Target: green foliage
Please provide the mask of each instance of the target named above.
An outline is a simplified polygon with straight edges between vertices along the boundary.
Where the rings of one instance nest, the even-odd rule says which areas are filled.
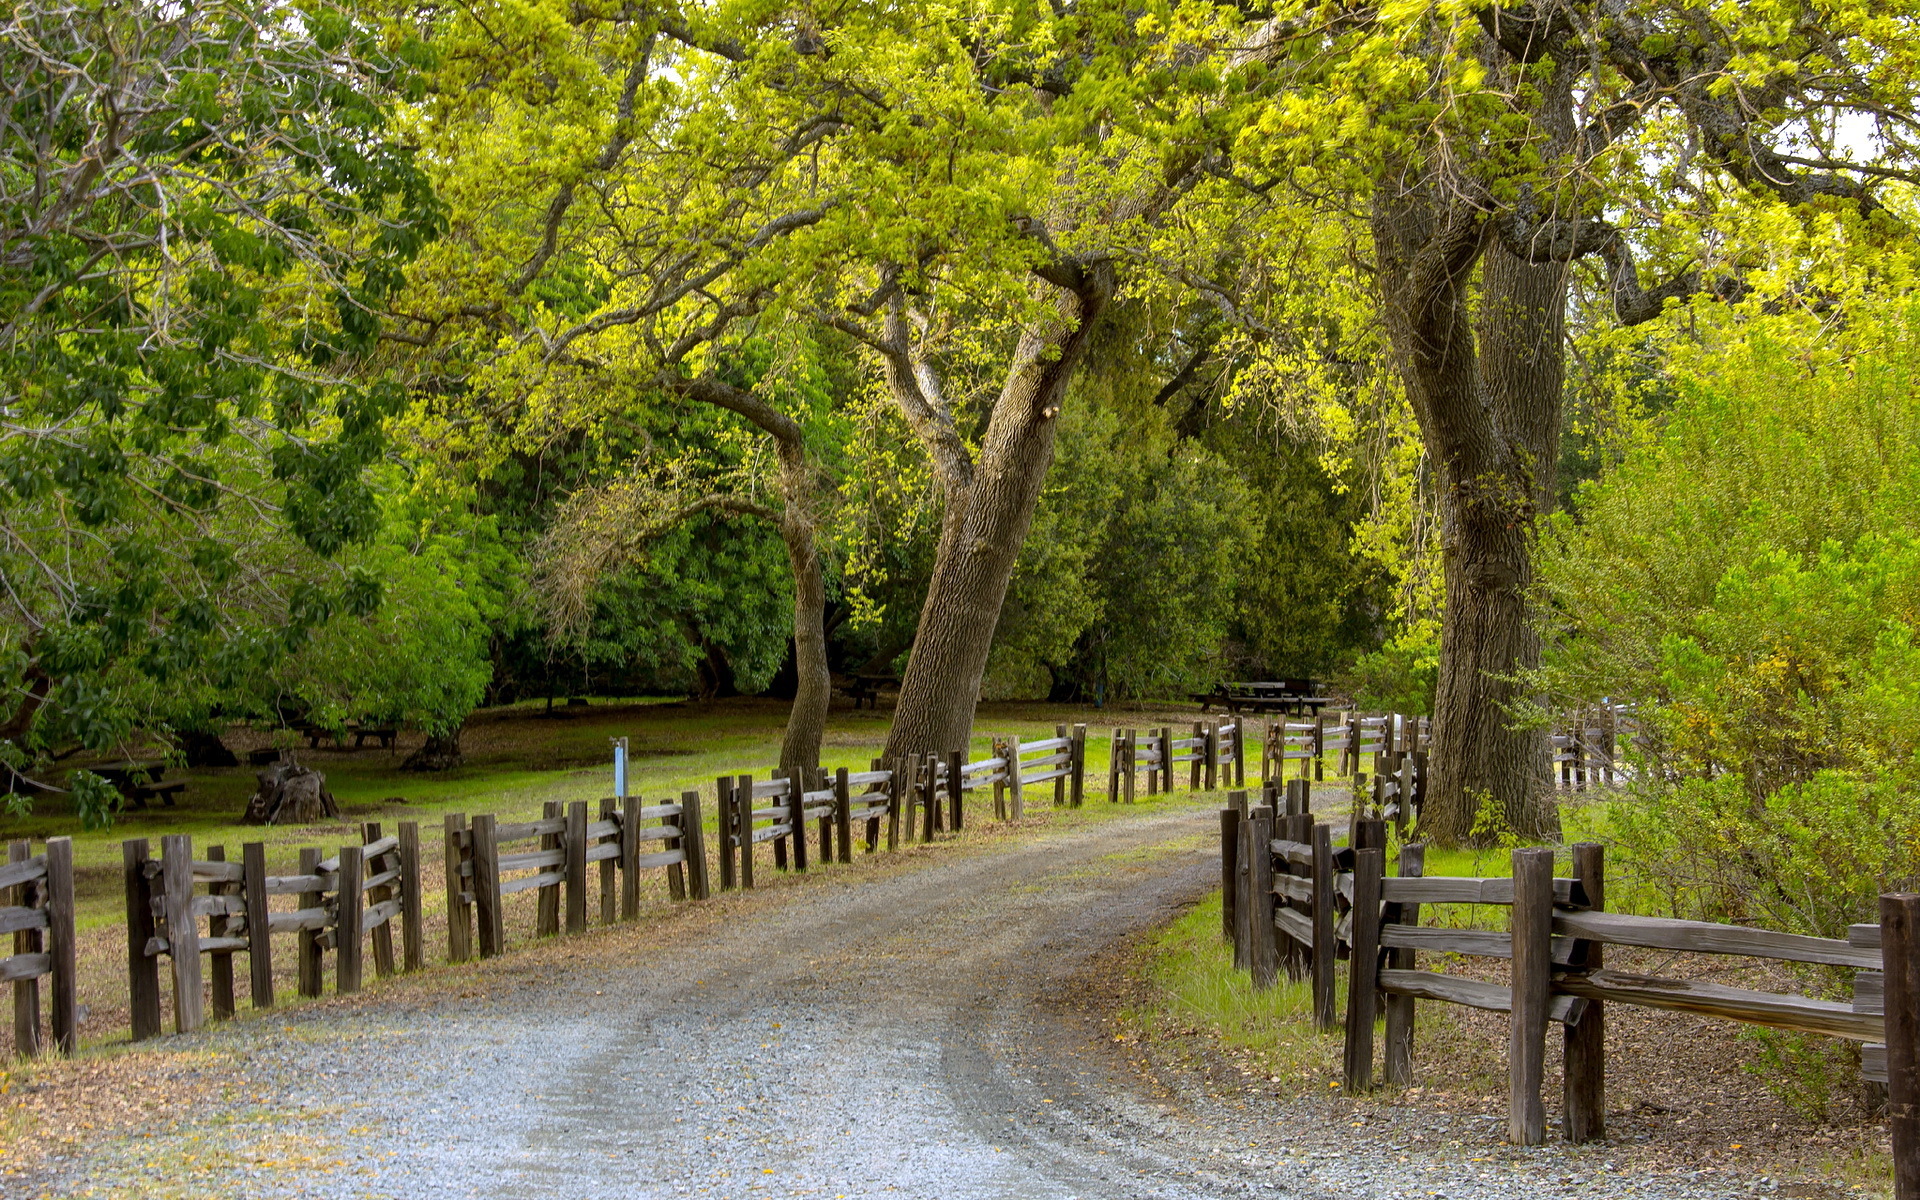
[[[1370,710],[1430,716],[1433,711],[1438,675],[1440,633],[1436,619],[1415,621],[1391,637],[1381,648],[1359,657],[1347,682],[1359,707]]]
[[[1909,799],[1920,778],[1920,507],[1920,344],[1912,309],[1857,305],[1837,335],[1797,318],[1759,318],[1712,332],[1698,355],[1677,354],[1669,372],[1679,398],[1664,427],[1580,496],[1578,518],[1558,521],[1542,548],[1541,595],[1555,622],[1542,684],[1562,703],[1632,697],[1646,730],[1634,800],[1617,813],[1616,827],[1633,869],[1680,911],[1833,937],[1872,915],[1876,893],[1920,879],[1920,819]]]
[[[74,743],[101,751],[165,726],[208,689],[227,691],[240,711],[268,700],[242,685],[263,680],[339,612],[367,612],[379,599],[379,578],[326,563],[377,531],[380,505],[368,472],[386,448],[384,425],[405,400],[399,388],[359,370],[377,346],[378,310],[399,288],[406,266],[441,225],[438,203],[389,119],[396,99],[414,94],[417,47],[388,48],[379,32],[343,8],[242,0],[166,9],[30,4],[9,9],[0,40],[8,85],[0,107],[0,408],[6,413],[0,452],[0,571],[10,583],[0,636],[12,653],[8,734],[36,753]]]
[[[83,829],[93,831],[110,828],[124,801],[122,794],[107,780],[89,771],[73,771],[68,774],[68,789],[75,810]]]

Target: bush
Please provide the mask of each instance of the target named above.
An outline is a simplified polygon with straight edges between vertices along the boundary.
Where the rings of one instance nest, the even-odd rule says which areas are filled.
[[[1877,892],[1911,885],[1920,871],[1920,815],[1906,799],[1920,780],[1920,344],[1914,311],[1855,312],[1842,341],[1800,340],[1748,329],[1670,372],[1680,397],[1665,426],[1579,497],[1575,517],[1561,517],[1545,536],[1539,563],[1542,609],[1554,615],[1542,683],[1560,705],[1624,696],[1638,701],[1644,729],[1633,799],[1614,816],[1626,868],[1682,913],[1835,937],[1851,922],[1872,919]]]

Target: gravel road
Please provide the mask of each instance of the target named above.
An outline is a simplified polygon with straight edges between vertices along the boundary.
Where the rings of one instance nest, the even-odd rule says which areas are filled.
[[[180,1127],[95,1147],[84,1161],[62,1163],[51,1194],[366,1197],[644,1198],[701,1195],[1043,1200],[1255,1196],[1637,1196],[1669,1198],[1765,1194],[1766,1183],[1629,1179],[1603,1171],[1604,1152],[1553,1150],[1485,1157],[1481,1148],[1422,1156],[1296,1103],[1257,1113],[1223,1097],[1147,1093],[1071,995],[1128,936],[1166,921],[1217,883],[1213,810],[1198,805],[959,850],[854,883],[829,877],[687,910],[652,929],[629,927],[513,955],[435,985],[403,986],[343,1010],[307,1007],[236,1023],[203,1036],[203,1045],[242,1067],[221,1109]],[[1437,1147],[1450,1130],[1428,1122],[1423,1128]],[[177,1163],[192,1154],[191,1179],[180,1183]]]

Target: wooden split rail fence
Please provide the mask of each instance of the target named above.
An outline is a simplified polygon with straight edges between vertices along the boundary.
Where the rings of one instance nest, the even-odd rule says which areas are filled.
[[[0,895],[11,902],[0,907],[0,933],[13,933],[12,955],[0,959],[0,982],[12,983],[15,1046],[21,1054],[37,1053],[42,1044],[42,979],[49,981],[45,1016],[53,1047],[71,1055],[78,1044],[77,963],[73,849],[69,837],[49,838],[42,853],[34,855],[28,842],[11,842],[6,863],[0,866]]]
[[[1854,926],[1845,941],[1732,925],[1606,911],[1604,849],[1595,843],[1571,846],[1572,875],[1554,877],[1555,850],[1537,847],[1512,851],[1512,877],[1470,878],[1425,875],[1423,846],[1403,845],[1394,876],[1386,873],[1387,821],[1354,818],[1337,844],[1333,828],[1310,815],[1309,784],[1297,780],[1250,809],[1239,792],[1222,812],[1223,921],[1238,966],[1250,971],[1256,987],[1274,987],[1282,973],[1310,984],[1315,1026],[1330,1029],[1336,1022],[1336,962],[1348,962],[1343,1079],[1350,1094],[1374,1087],[1376,1022],[1384,1018],[1383,1074],[1388,1085],[1410,1085],[1417,1001],[1442,1002],[1509,1015],[1509,1138],[1526,1146],[1546,1140],[1544,1089],[1547,1037],[1557,1027],[1562,1044],[1563,1134],[1573,1142],[1597,1139],[1605,1134],[1606,1005],[1626,1004],[1861,1042],[1865,1075],[1887,1083],[1895,1096],[1896,1171],[1912,1162],[1901,1200],[1920,1200],[1920,1119],[1901,1126],[1899,1115],[1920,1116],[1920,1002],[1919,897],[1883,897],[1883,924]],[[1632,947],[1839,967],[1856,973],[1852,1002],[1606,969],[1606,946]],[[1501,960],[1508,964],[1505,984],[1420,967],[1421,954]],[[1428,919],[1459,906],[1506,908],[1507,928],[1474,928]],[[1908,922],[1898,941],[1882,937],[1896,919]]]

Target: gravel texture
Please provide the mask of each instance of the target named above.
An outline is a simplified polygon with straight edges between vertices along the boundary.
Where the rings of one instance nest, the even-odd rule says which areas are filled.
[[[274,1012],[177,1043],[228,1064],[233,1080],[192,1118],[89,1144],[83,1156],[53,1159],[39,1179],[8,1181],[9,1195],[598,1198],[807,1196],[1035,1200],[1257,1196],[1642,1197],[1661,1200],[1770,1193],[1766,1181],[1629,1176],[1608,1171],[1605,1149],[1494,1150],[1479,1117],[1405,1113],[1382,1129],[1359,1127],[1333,1103],[1171,1089],[1142,1080],[1113,1048],[1097,1013],[1073,996],[1134,935],[1165,922],[1218,883],[1214,810],[1199,805],[942,852],[890,871],[849,872],[676,910],[670,918],[522,950],[489,964],[432,973],[358,1000]]]

